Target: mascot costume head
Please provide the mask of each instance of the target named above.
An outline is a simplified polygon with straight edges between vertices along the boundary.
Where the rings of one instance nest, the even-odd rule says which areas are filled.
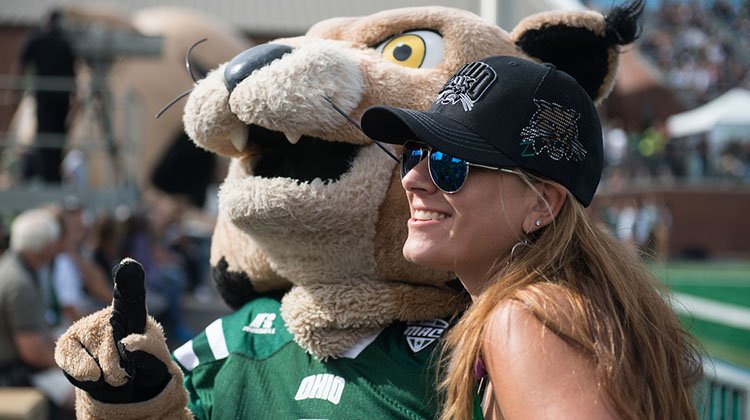
[[[368,106],[381,105],[427,109],[447,79],[466,63],[493,55],[511,55],[551,64],[575,77],[598,105],[613,87],[621,45],[634,41],[642,4],[638,2],[604,15],[591,11],[541,13],[524,19],[509,33],[465,11],[440,7],[396,9],[358,18],[335,18],[315,24],[304,36],[276,40],[244,51],[196,83],[185,107],[183,118],[186,133],[199,147],[231,159],[229,172],[219,191],[219,215],[213,238],[211,257],[215,281],[226,302],[239,311],[265,296],[281,297],[280,321],[298,347],[325,369],[342,359],[353,347],[364,346],[392,323],[429,323],[436,318],[451,318],[469,302],[464,293],[453,286],[452,273],[434,271],[406,262],[401,253],[409,211],[396,163],[353,124]],[[85,335],[86,328],[108,328],[103,317],[115,319],[118,305],[75,324],[58,345],[57,358],[70,377],[89,393],[79,390],[79,416],[90,417],[94,413],[128,413],[125,405],[142,414],[142,405],[101,403],[108,398],[81,381],[103,380],[114,388],[128,383],[129,376],[81,361],[103,347],[98,341],[111,339],[113,334]],[[194,353],[175,355],[183,370],[164,359],[171,377],[161,392],[146,394],[163,403],[148,414],[154,416],[181,416],[185,396],[172,397]],[[134,333],[124,338],[128,352],[154,348],[157,337],[136,341]],[[197,393],[188,386],[193,410]],[[148,321],[145,334],[159,330]],[[116,357],[119,353],[110,349],[102,358]],[[426,346],[436,340],[429,335],[422,338]],[[408,343],[413,350],[422,346],[414,339]],[[427,389],[435,383],[426,381],[420,386]]]
[[[278,40],[245,51],[198,82],[188,100],[183,117],[186,132],[201,147],[232,159],[230,172],[219,192],[220,216],[213,240],[212,259],[216,280],[227,302],[236,306],[257,294],[294,286],[283,298],[282,314],[298,343],[320,358],[335,356],[362,337],[395,320],[414,321],[449,316],[466,303],[447,284],[452,274],[430,271],[405,261],[400,252],[406,233],[407,205],[394,162],[332,107],[329,100],[356,120],[367,107],[379,104],[426,109],[447,79],[465,63],[491,55],[511,55],[552,63],[577,78],[597,104],[611,90],[618,59],[618,45],[633,37],[633,29],[620,27],[631,15],[612,15],[608,20],[596,12],[546,13],[526,19],[510,34],[465,11],[436,7],[392,10],[361,18],[336,18],[317,23],[305,36]]]

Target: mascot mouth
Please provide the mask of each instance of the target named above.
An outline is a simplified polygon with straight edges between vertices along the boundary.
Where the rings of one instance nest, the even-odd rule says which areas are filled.
[[[253,175],[265,178],[284,177],[294,179],[300,182],[308,183],[319,177],[324,183],[336,181],[349,170],[354,159],[360,150],[362,146],[339,142],[335,142],[308,136],[302,136],[296,144],[291,144],[282,132],[275,131],[256,125],[249,125],[249,147],[253,148],[257,158],[252,161],[250,169]]]

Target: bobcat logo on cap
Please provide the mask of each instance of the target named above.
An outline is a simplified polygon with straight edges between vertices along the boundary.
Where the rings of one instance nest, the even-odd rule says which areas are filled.
[[[472,110],[474,105],[482,96],[497,78],[495,70],[488,65],[482,62],[475,62],[466,65],[455,75],[448,82],[440,92],[435,102],[444,105],[452,105],[461,102],[463,110],[467,112]]]
[[[578,139],[578,130],[577,123],[581,114],[575,110],[561,106],[561,105],[543,100],[533,99],[537,108],[528,125],[521,132],[521,145],[525,147],[522,152],[522,156],[527,157],[538,156],[545,151],[551,159],[558,161],[562,159],[569,161],[583,161],[588,153]]]

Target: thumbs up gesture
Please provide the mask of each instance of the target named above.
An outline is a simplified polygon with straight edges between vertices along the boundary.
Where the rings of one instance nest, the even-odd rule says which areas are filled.
[[[59,339],[55,351],[55,359],[71,383],[77,387],[76,400],[77,418],[111,418],[116,415],[120,418],[191,418],[185,407],[187,397],[182,385],[182,372],[171,360],[162,329],[147,313],[145,301],[144,270],[136,260],[124,259],[115,268],[113,274],[115,282],[113,304],[109,307],[83,318],[71,326]],[[129,405],[146,401],[150,403],[142,404]]]

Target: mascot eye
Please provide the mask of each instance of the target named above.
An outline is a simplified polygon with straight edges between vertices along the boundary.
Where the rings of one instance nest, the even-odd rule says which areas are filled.
[[[435,32],[427,30],[416,30],[399,34],[377,46],[375,49],[391,62],[407,67],[414,68],[431,68],[437,66],[443,58],[443,39],[441,35]]]

